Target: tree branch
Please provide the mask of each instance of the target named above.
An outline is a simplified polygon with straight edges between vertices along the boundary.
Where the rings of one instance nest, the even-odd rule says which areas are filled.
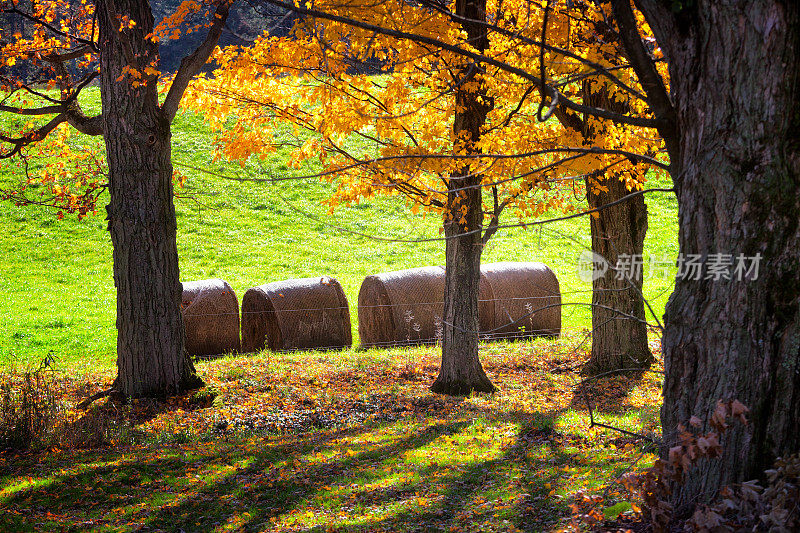
[[[36,116],[46,115],[63,112],[65,107],[62,105],[55,105],[38,108],[17,108],[12,106],[2,105],[0,103],[0,111],[19,115]]]
[[[5,159],[10,158],[17,154],[26,146],[42,139],[55,129],[60,124],[66,121],[67,117],[66,113],[61,113],[52,119],[47,123],[38,129],[19,138],[10,138],[0,134],[0,141],[14,145],[12,149],[6,153],[0,153],[0,159]]]
[[[3,9],[3,13],[15,14],[33,23],[44,27],[56,34],[73,40],[77,42],[92,47],[94,50],[94,44],[92,41],[77,37],[60,30],[51,24],[47,22],[22,11],[15,7]]]
[[[584,122],[582,118],[576,114],[571,113],[561,106],[558,106],[554,112],[555,116],[564,127],[571,129],[576,132],[581,133],[584,131]]]
[[[180,101],[191,79],[198,74],[207,61],[217,44],[229,12],[230,0],[222,0],[215,11],[213,23],[203,43],[191,54],[183,58],[162,107],[163,111],[169,122],[173,120],[177,112]]]
[[[492,187],[493,201],[493,209],[491,217],[482,237],[481,241],[484,246],[488,243],[491,238],[498,230],[499,218],[503,210],[507,204],[507,202],[499,203],[499,198],[497,186],[496,185]]]
[[[38,91],[34,89],[29,85],[23,85],[21,86],[13,88],[3,100],[7,99],[10,95],[19,90],[23,90],[40,98],[47,101],[57,105],[61,105],[64,101],[51,97],[45,93]],[[14,85],[16,80],[12,80],[10,77],[0,76],[0,80],[9,85]]]
[[[611,73],[611,69],[607,68],[600,64],[583,57],[567,49],[546,43],[543,38],[541,42],[524,36],[517,31],[513,31],[492,23],[486,21],[470,19],[456,14],[449,10],[429,0],[422,0],[422,4],[450,17],[453,21],[460,22],[467,22],[485,27],[504,36],[514,38],[525,44],[541,47],[544,50],[550,51],[577,61],[594,69],[596,72],[587,74],[590,75],[598,74],[608,79],[613,83],[638,98],[646,100],[645,96],[634,88],[624,82],[619,78]]]
[[[94,71],[86,76],[76,84],[69,83],[65,80],[72,79],[63,62],[54,63],[54,68],[61,78],[63,84],[62,88],[63,110],[70,125],[82,133],[90,135],[102,135],[104,129],[102,116],[87,117],[84,113],[77,98],[81,91],[93,80],[99,76],[99,71]]]
[[[79,83],[69,97],[58,104],[36,108],[18,108],[0,104],[0,111],[25,116],[39,116],[55,114],[63,114],[65,119],[69,124],[82,133],[89,135],[103,135],[103,125],[102,116],[87,117],[83,112],[77,100],[78,93],[97,76],[98,72],[93,72]],[[3,136],[2,141],[16,143],[24,140],[26,138],[12,139]]]
[[[541,85],[542,81],[539,77],[531,74],[525,70],[483,54],[479,53],[430,37],[374,25],[349,18],[313,9],[308,9],[278,0],[264,0],[265,2],[309,16],[341,23],[396,38],[432,45],[439,48],[498,68],[509,73],[516,75],[536,85]],[[619,123],[642,127],[657,128],[660,124],[660,120],[637,117],[633,117],[603,109],[582,105],[560,96],[559,100],[563,106],[579,113],[583,113],[610,120]],[[550,85],[546,85],[548,95],[552,100],[556,98],[557,90]]]
[[[61,53],[55,53],[43,55],[41,56],[43,60],[52,63],[59,63],[71,60],[92,52],[90,45],[86,45],[76,49]]]
[[[81,90],[100,74],[96,71],[87,76],[77,84],[67,100],[67,120],[70,125],[82,133],[95,136],[104,134],[104,125],[102,115],[98,115],[93,117],[87,117],[84,113],[77,99],[77,97]]]
[[[659,124],[656,128],[664,141],[670,156],[670,160],[677,162],[679,158],[679,136],[676,113],[668,94],[663,81],[658,73],[652,60],[643,44],[629,0],[612,0],[612,7],[622,42],[631,64],[645,91],[648,103],[658,120]]]

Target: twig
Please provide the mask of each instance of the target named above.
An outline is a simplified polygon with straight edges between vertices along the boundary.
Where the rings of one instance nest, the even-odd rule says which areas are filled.
[[[87,398],[80,402],[77,406],[80,409],[84,410],[90,406],[91,404],[100,399],[106,397],[117,395],[118,391],[112,387],[112,388],[99,392]]]

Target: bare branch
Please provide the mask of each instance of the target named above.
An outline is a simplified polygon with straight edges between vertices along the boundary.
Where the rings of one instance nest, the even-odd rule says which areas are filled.
[[[497,186],[496,185],[492,187],[493,202],[493,209],[490,221],[483,234],[481,241],[485,247],[491,238],[498,230],[499,218],[503,210],[506,206],[508,202],[499,203],[499,198]]]
[[[222,0],[215,11],[212,25],[203,43],[191,54],[183,58],[162,107],[168,121],[172,122],[177,112],[180,100],[193,77],[198,74],[207,61],[216,46],[228,16],[230,4],[229,0]]]
[[[64,105],[55,105],[38,108],[20,108],[4,105],[0,105],[0,111],[19,115],[36,116],[47,115],[62,112],[64,111]]]
[[[612,5],[614,16],[618,25],[621,39],[630,62],[645,91],[648,104],[657,117],[659,123],[657,129],[667,147],[671,161],[679,161],[679,138],[676,113],[668,94],[666,88],[642,42],[631,6],[630,0],[613,0]]]

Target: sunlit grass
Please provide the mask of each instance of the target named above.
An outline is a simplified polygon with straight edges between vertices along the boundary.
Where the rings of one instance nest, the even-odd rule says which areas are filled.
[[[182,113],[172,127],[173,162],[188,178],[176,201],[181,278],[185,281],[217,277],[227,280],[240,298],[249,287],[277,280],[328,275],[338,278],[349,300],[353,334],[357,344],[357,294],[364,277],[373,273],[444,263],[443,241],[411,242],[373,240],[357,233],[399,240],[439,237],[440,222],[433,216],[414,216],[400,197],[380,198],[339,209],[331,216],[323,203],[333,186],[315,179],[296,181],[231,181],[219,175],[251,179],[278,178],[314,173],[317,169],[311,164],[294,171],[287,166],[288,150],[279,151],[264,161],[245,166],[213,161],[213,137],[200,117]],[[37,207],[18,207],[0,202],[0,256],[0,362],[14,359],[36,363],[51,351],[65,364],[83,371],[113,367],[115,359],[115,294],[112,274],[111,247],[103,211],[80,222],[71,217],[58,221],[53,211]],[[482,261],[542,261],[557,272],[563,296],[563,322],[566,330],[590,327],[591,284],[577,278],[577,257],[590,243],[587,219],[580,218],[541,227],[503,229],[492,239],[483,254]],[[677,209],[674,194],[647,195],[649,217],[645,256],[677,257]],[[674,276],[647,279],[644,291],[660,319]],[[22,168],[5,161],[0,166],[0,184],[12,183],[22,178]],[[98,108],[98,93],[90,90],[84,97],[83,106],[89,112]],[[182,164],[204,169],[217,175],[186,169]],[[670,186],[661,179],[647,186]],[[0,116],[5,125],[16,118]]]

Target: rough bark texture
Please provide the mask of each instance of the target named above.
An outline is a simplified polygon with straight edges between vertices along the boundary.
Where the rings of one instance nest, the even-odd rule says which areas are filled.
[[[670,1],[638,0],[669,62],[672,96],[678,116],[680,135],[680,161],[672,161],[679,208],[679,240],[681,254],[762,255],[757,279],[679,279],[667,306],[663,344],[666,372],[662,418],[666,449],[674,440],[677,426],[695,415],[705,419],[718,399],[736,398],[751,409],[749,427],[736,426],[723,438],[724,453],[719,459],[702,463],[672,495],[680,512],[715,495],[724,484],[760,477],[775,457],[800,450],[800,302],[800,60],[800,2],[772,0],[685,2],[682,11],[670,12]]]
[[[643,268],[627,268],[624,260],[619,263],[620,271],[614,271],[620,255],[641,259],[647,227],[647,209],[643,196],[639,195],[619,204],[603,209],[590,219],[593,252],[606,259],[609,267],[602,276],[598,270],[593,278],[592,319],[592,347],[590,359],[582,369],[584,373],[591,375],[625,369],[649,367],[654,359],[649,349],[642,292]],[[590,208],[604,206],[631,193],[618,176],[612,173],[599,182],[607,191],[596,190],[587,179],[587,200]]]
[[[454,395],[467,395],[473,391],[492,392],[496,389],[486,375],[479,360],[478,349],[479,328],[478,305],[480,274],[480,259],[483,247],[481,230],[482,226],[481,177],[471,172],[466,165],[460,174],[448,180],[448,211],[444,225],[447,239],[442,351],[442,362],[439,375],[431,387],[432,392]],[[457,139],[466,140],[466,151],[473,151],[472,144],[480,138],[480,131],[490,107],[479,91],[469,92],[457,88],[456,93],[457,110],[454,121],[454,131]],[[485,21],[486,0],[457,0],[455,14],[472,20]],[[462,23],[473,47],[483,51],[488,45],[485,28],[476,23]],[[468,65],[461,73],[465,83],[474,78],[478,72],[478,65]]]
[[[589,218],[593,252],[606,260],[609,268],[601,276],[599,270],[593,278],[592,315],[592,346],[590,359],[582,370],[584,374],[592,375],[632,368],[647,368],[654,360],[648,345],[643,296],[643,268],[633,268],[633,261],[643,259],[644,241],[647,229],[647,208],[643,196],[639,195],[619,204],[601,210]],[[624,176],[612,169],[586,179],[587,201],[589,208],[600,207],[623,198],[631,192],[622,180]],[[606,88],[583,82],[583,100],[592,106],[627,114],[631,111],[626,101],[612,98]],[[596,31],[606,39],[619,43],[616,32],[605,23],[598,23]],[[591,121],[585,119],[583,135],[587,143],[595,141],[597,134],[592,130]],[[628,256],[629,262],[618,262],[621,256]],[[622,51],[621,43],[617,46]]]
[[[117,81],[128,62],[119,27],[108,1],[97,4],[100,35],[101,90],[111,199],[108,208],[108,225],[113,245],[113,269],[117,295],[117,356],[118,376],[114,387],[126,397],[169,394],[202,385],[184,348],[185,336],[180,310],[182,288],[179,278],[175,212],[173,202],[170,129],[168,121],[159,108],[155,83],[133,87],[129,76]],[[148,1],[115,0],[112,5],[118,17],[128,15],[138,25],[126,33],[131,51],[143,65],[157,56],[157,46],[143,37],[152,30],[153,20]]]

